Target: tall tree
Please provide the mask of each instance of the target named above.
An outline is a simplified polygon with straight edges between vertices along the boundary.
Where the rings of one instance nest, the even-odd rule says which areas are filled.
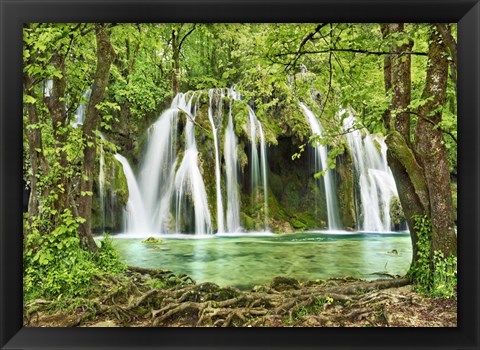
[[[97,49],[96,54],[97,59],[96,70],[90,98],[83,126],[83,136],[86,142],[84,150],[83,165],[83,174],[80,187],[82,195],[79,200],[79,215],[86,220],[80,224],[79,231],[82,246],[92,250],[96,250],[96,246],[91,232],[92,186],[93,188],[94,169],[96,150],[96,136],[94,132],[98,127],[100,120],[100,112],[96,106],[103,101],[110,74],[110,68],[115,58],[115,52],[111,44],[107,25],[102,24],[95,25],[95,32]]]
[[[385,86],[392,95],[391,105],[384,115],[385,124],[388,134],[386,141],[389,148],[388,157],[399,191],[399,195],[412,236],[415,262],[417,258],[416,243],[418,239],[414,219],[414,215],[427,215],[432,224],[431,252],[441,251],[445,257],[456,255],[456,240],[448,161],[441,128],[439,128],[442,117],[442,107],[445,102],[448,74],[448,58],[447,45],[435,26],[430,26],[430,33],[426,77],[420,105],[415,109],[411,104],[411,73],[410,54],[413,43],[408,37],[402,24],[394,23],[380,25],[385,39],[393,36],[403,38],[402,43],[392,45],[391,54],[384,59]],[[416,116],[416,122],[413,129],[411,116]]]

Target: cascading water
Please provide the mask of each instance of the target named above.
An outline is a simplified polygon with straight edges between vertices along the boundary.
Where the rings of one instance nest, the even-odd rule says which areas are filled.
[[[116,208],[117,202],[116,194],[114,190],[110,190],[109,202],[109,206],[108,206],[110,214],[109,220],[111,230],[114,226],[115,220],[115,212],[114,208]],[[110,170],[111,174],[111,179],[115,178],[115,167],[112,166]]]
[[[214,96],[215,90],[212,89],[208,91],[209,96],[209,100],[208,117],[211,124],[214,141],[215,155],[215,166],[216,188],[217,215],[217,233],[224,233],[224,215],[222,198],[221,185],[220,162],[219,157],[218,134],[217,128],[214,121],[213,110]],[[219,101],[217,114],[221,116],[222,112],[222,100],[224,96],[222,91],[220,93],[220,97]]]
[[[185,151],[184,156],[175,176],[176,202],[176,232],[182,232],[180,225],[182,216],[186,211],[189,206],[193,205],[195,221],[195,233],[200,235],[212,233],[210,214],[205,186],[203,180],[198,164],[198,152],[196,144],[194,123],[196,112],[195,107],[192,111],[191,104],[194,96],[193,94],[188,103],[185,107],[184,112],[188,113],[192,112],[186,122],[185,131]],[[186,203],[190,199],[193,203]]]
[[[337,230],[341,228],[338,210],[338,206],[333,178],[330,170],[327,170],[327,147],[325,146],[319,145],[314,147],[315,172],[325,171],[323,177],[327,209],[328,226],[329,230]],[[322,137],[322,128],[315,114],[307,107],[303,103],[299,103],[301,107],[313,133]]]
[[[256,133],[257,118],[252,108],[248,105],[249,117],[250,132],[251,142],[251,162],[250,167],[251,175],[250,179],[251,187],[251,191],[253,195],[257,189],[260,175],[259,170],[259,161],[258,152],[256,144],[257,140]]]
[[[177,127],[179,107],[181,104],[185,109],[185,96],[180,94],[176,96],[171,105],[148,130],[148,135],[147,148],[141,166],[139,174],[139,185],[145,208],[149,224],[153,231],[158,232],[165,232],[171,230],[171,203],[174,190],[174,185],[177,151],[176,153]]]
[[[260,181],[262,181],[264,202],[264,213],[265,231],[268,231],[268,194],[267,171],[266,149],[265,138],[262,126],[251,107],[247,105],[249,113],[250,134],[251,142],[251,163],[250,167],[251,171],[251,186],[252,200],[255,200]],[[260,138],[260,162],[259,159],[257,145],[257,130]]]
[[[360,200],[356,202],[358,223],[358,229],[364,231],[391,231],[390,205],[393,197],[398,197],[398,193],[392,173],[388,166],[386,154],[387,147],[383,138],[367,133],[363,138],[360,130],[355,130],[355,118],[350,112],[343,122],[344,131],[347,131],[346,137],[351,151],[352,157],[360,194]]]
[[[260,137],[261,171],[262,174],[264,198],[264,214],[265,230],[268,231],[268,193],[267,170],[267,158],[266,149],[265,138],[263,130],[261,123],[257,119]]]
[[[197,234],[211,234],[213,230],[206,188],[200,166],[195,136],[196,116],[201,94],[196,93],[180,94],[174,98],[171,105],[148,130],[146,149],[139,170],[137,187],[131,168],[124,165],[125,172],[131,190],[126,213],[126,227],[128,232],[193,232]],[[215,185],[217,217],[217,233],[227,232],[232,233],[241,231],[240,220],[240,200],[237,175],[238,169],[238,148],[232,116],[232,100],[240,100],[239,94],[233,89],[213,89],[208,92],[209,98],[208,117],[212,128],[215,166]],[[265,230],[268,231],[268,195],[266,143],[262,125],[255,115],[253,109],[248,106],[252,145],[251,150],[251,161],[252,197],[263,187]],[[224,211],[221,181],[222,173],[219,140],[223,118],[222,100],[227,95],[230,99],[230,107],[227,126],[224,136],[225,187],[226,209]],[[184,152],[177,152],[177,125],[183,122]],[[134,218],[133,211],[140,214],[141,220]],[[179,111],[186,119],[180,120]]]
[[[127,204],[125,211],[126,231],[132,233],[149,233],[150,231],[142,198],[133,172],[126,158],[117,153],[114,156],[122,165],[127,182],[129,193]]]
[[[238,167],[237,138],[234,131],[232,113],[231,113],[232,105],[230,101],[229,115],[228,118],[228,123],[225,135],[224,154],[226,169],[227,204],[227,210],[226,214],[227,224],[227,230],[231,233],[241,231],[240,222],[240,210],[239,206],[238,183],[237,173]],[[235,91],[230,90],[228,94],[234,96]]]

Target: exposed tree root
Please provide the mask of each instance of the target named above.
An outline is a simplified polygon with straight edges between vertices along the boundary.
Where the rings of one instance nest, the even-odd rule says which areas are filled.
[[[89,300],[75,300],[81,305],[90,305],[79,310],[75,318],[65,318],[67,326],[83,325],[88,326],[189,326],[214,327],[309,326],[315,327],[350,326],[456,326],[456,300],[430,299],[414,293],[405,278],[370,281],[363,281],[350,278],[302,283],[292,278],[277,277],[270,284],[256,287],[251,291],[241,291],[235,288],[224,288],[212,283],[195,284],[188,276],[176,276],[167,270],[148,270],[140,268],[132,268],[129,272],[131,280],[137,281],[133,286],[127,283],[120,283],[107,295]],[[56,325],[67,313],[56,312],[52,315],[48,309],[54,309],[52,301],[37,300],[25,305],[25,326]],[[162,289],[153,288],[147,282],[151,277],[165,282],[166,287]]]

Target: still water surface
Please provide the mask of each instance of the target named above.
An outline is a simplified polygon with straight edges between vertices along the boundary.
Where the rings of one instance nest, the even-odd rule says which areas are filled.
[[[159,235],[160,244],[150,244],[142,242],[144,238],[135,238],[131,235],[113,235],[113,244],[123,260],[132,266],[167,269],[177,273],[186,273],[198,283],[210,281],[222,286],[233,286],[244,289],[271,281],[273,277],[283,275],[291,276],[301,280],[311,280],[350,276],[365,279],[383,278],[382,273],[397,275],[405,275],[410,265],[412,251],[409,233],[298,233],[289,235],[253,234],[200,237],[188,235]]]

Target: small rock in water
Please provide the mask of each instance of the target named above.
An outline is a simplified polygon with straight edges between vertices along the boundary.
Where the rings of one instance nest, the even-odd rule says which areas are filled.
[[[163,241],[159,239],[154,237],[150,237],[146,238],[146,239],[142,241],[142,243],[153,244],[161,244],[162,242]]]
[[[398,251],[395,249],[391,250],[393,251],[388,252],[388,254],[398,255]]]

